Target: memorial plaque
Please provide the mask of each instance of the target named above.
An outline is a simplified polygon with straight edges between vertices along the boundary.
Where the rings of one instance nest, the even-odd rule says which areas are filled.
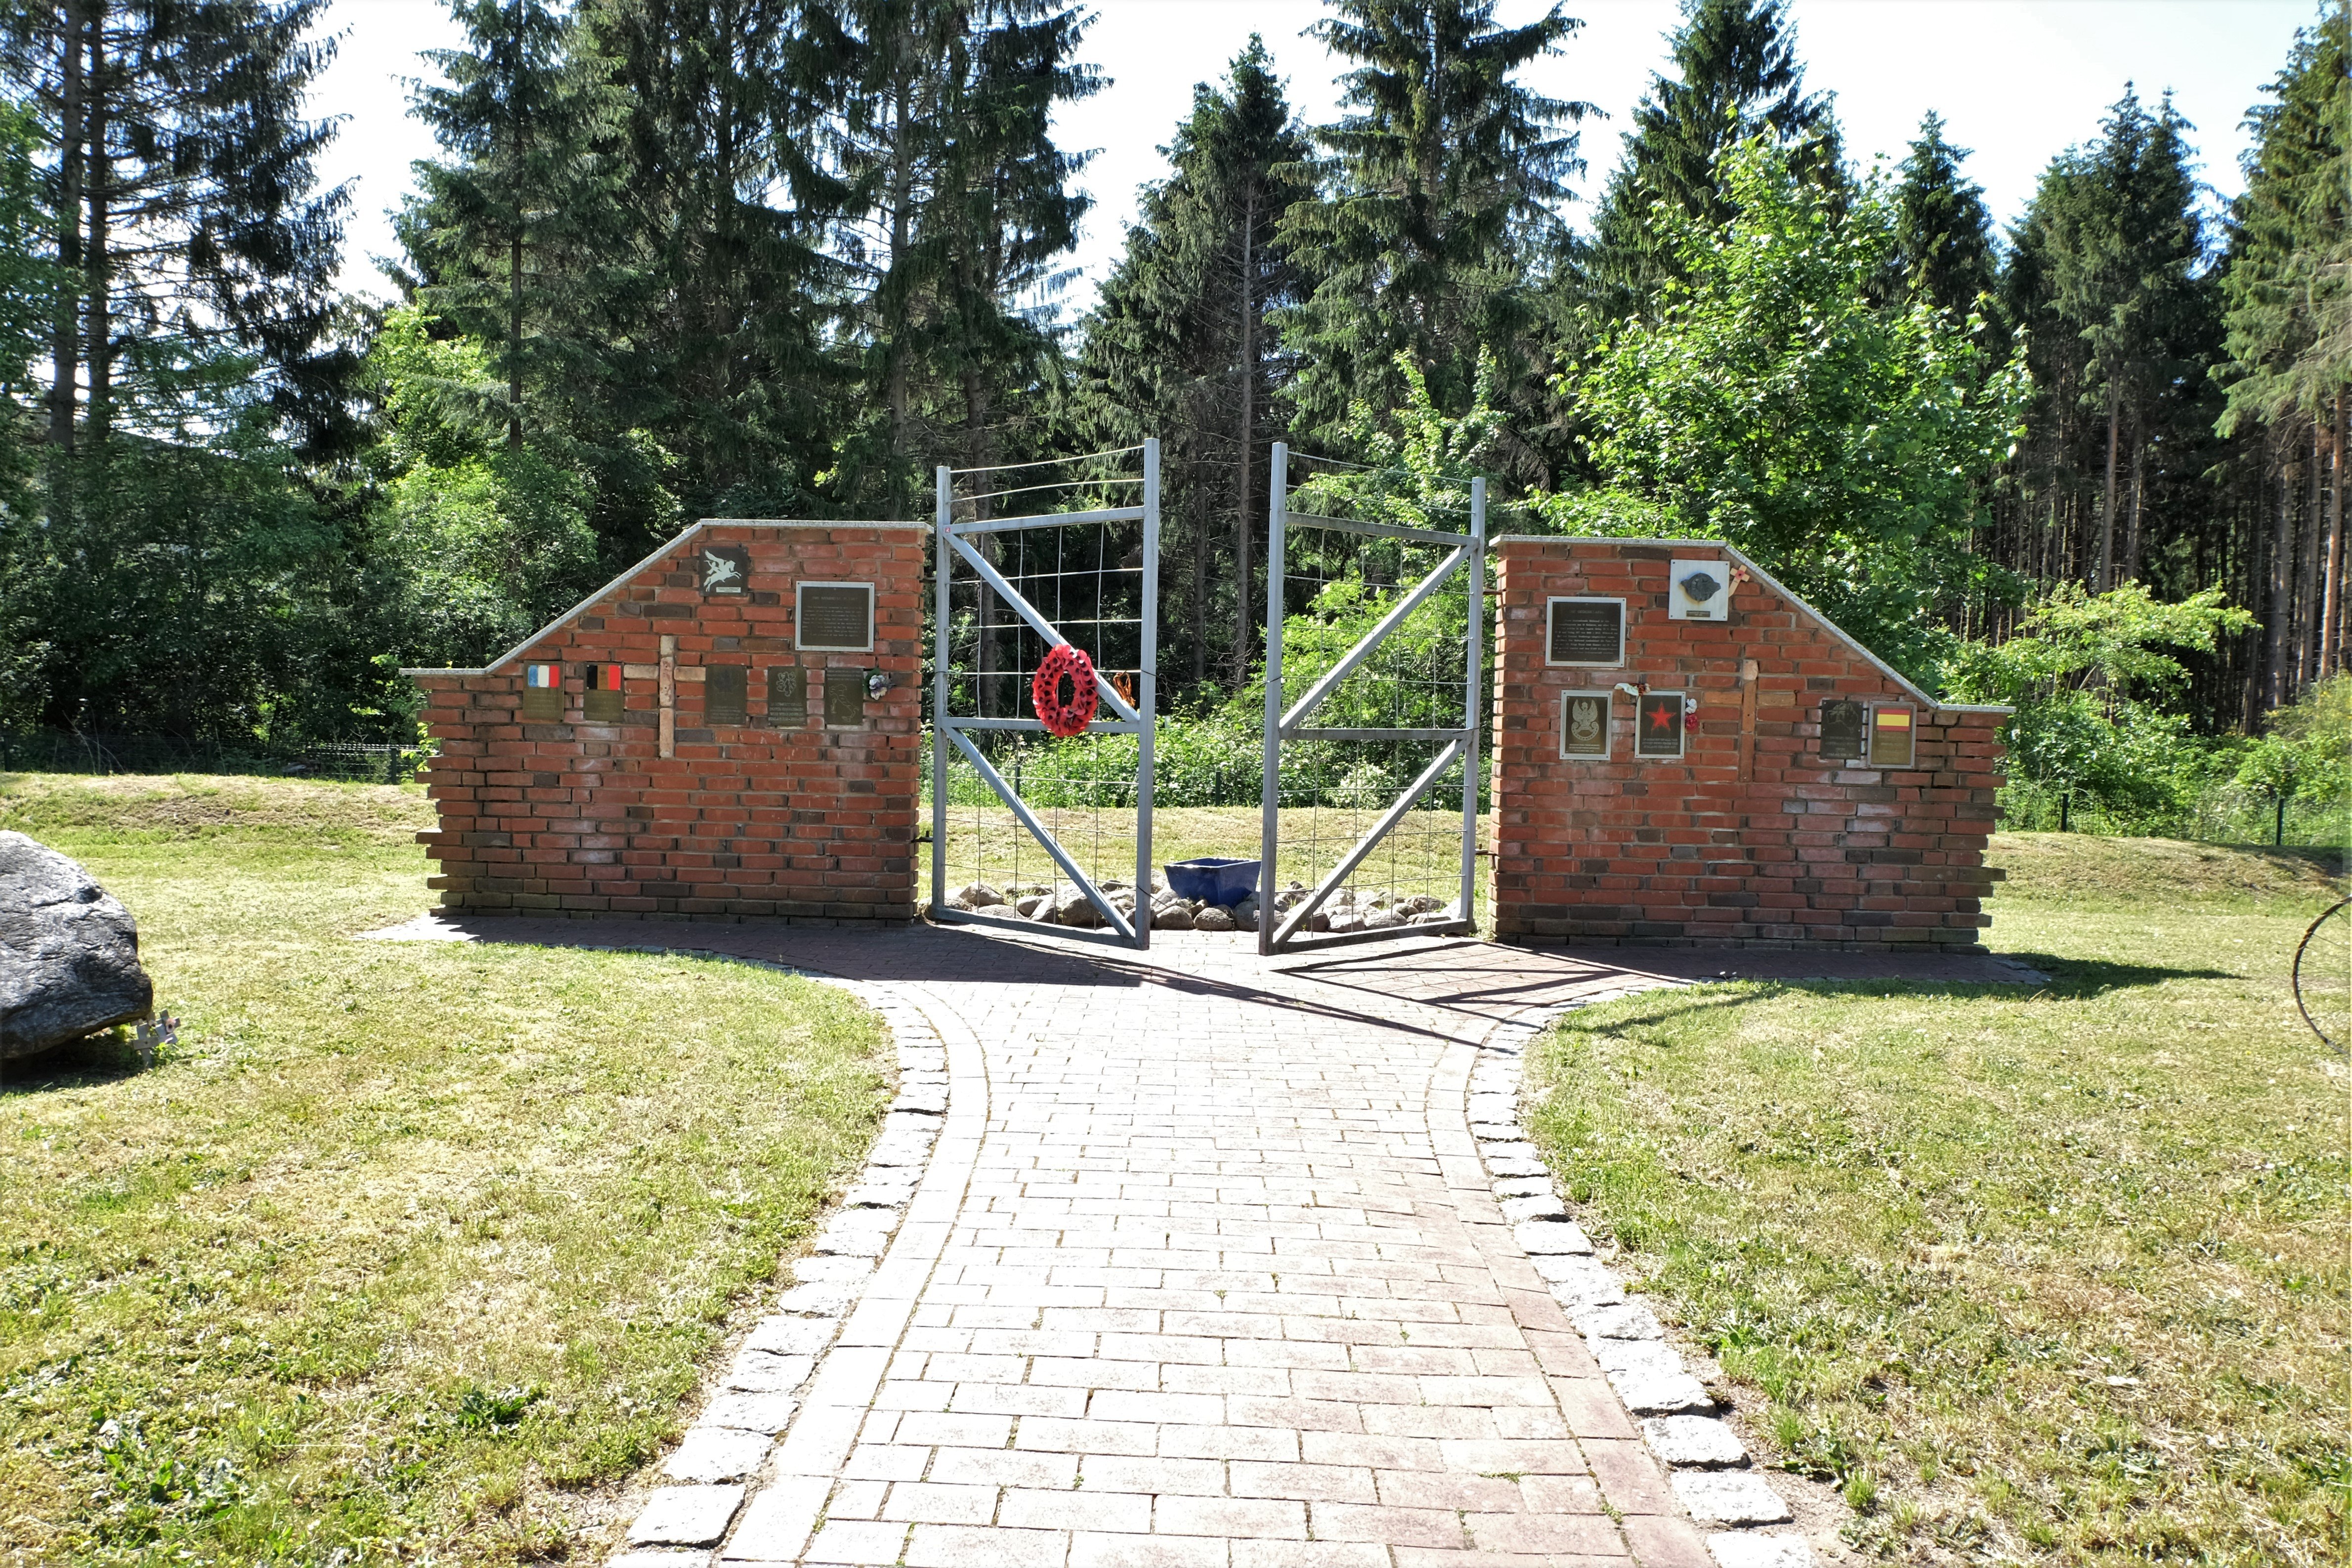
[[[1843,699],[1832,699],[1822,705],[1820,722],[1820,754],[1825,759],[1856,759],[1864,755],[1865,710],[1860,702]]]
[[[622,678],[622,666],[617,664],[593,664],[585,666],[586,685],[583,699],[583,718],[586,722],[610,724],[622,722],[625,716],[625,699]]]
[[[1882,706],[1873,710],[1871,719],[1869,760],[1874,767],[1907,768],[1913,765],[1915,753],[1914,711],[1906,706]]]
[[[1683,756],[1685,727],[1685,693],[1677,692],[1645,692],[1637,703],[1636,756],[1659,758],[1677,758]]]
[[[741,596],[749,591],[751,559],[748,549],[740,546],[706,546],[699,551],[699,588],[706,595]]]
[[[1565,758],[1605,758],[1610,755],[1612,701],[1608,693],[1572,693],[1564,694],[1562,711],[1561,756]]]
[[[748,669],[740,665],[708,665],[704,684],[704,722],[709,726],[744,726],[748,721],[747,698]]]
[[[522,695],[520,716],[525,722],[561,722],[564,716],[564,698],[561,683],[561,665],[553,664],[530,663],[524,665],[525,685]]]
[[[796,647],[803,650],[864,652],[872,649],[873,586],[869,583],[802,583],[797,588],[795,621]]]
[[[864,670],[829,669],[824,672],[824,724],[829,727],[861,727],[865,722],[866,674]]]
[[[1618,666],[1623,663],[1624,601],[1597,599],[1556,599],[1549,601],[1548,664]]]
[[[772,726],[781,728],[798,728],[806,726],[808,715],[806,672],[797,665],[775,665],[768,670],[767,719]]]

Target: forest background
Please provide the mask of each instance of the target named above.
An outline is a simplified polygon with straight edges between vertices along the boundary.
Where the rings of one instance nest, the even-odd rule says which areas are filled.
[[[1582,227],[1563,222],[1590,106],[1534,92],[1525,68],[1573,40],[1565,11],[1500,26],[1490,0],[1331,0],[1319,40],[1350,66],[1335,124],[1303,125],[1256,39],[1196,96],[1093,309],[1065,320],[1053,303],[1084,213],[1083,156],[1054,142],[1055,107],[1099,91],[1081,7],[1021,0],[457,0],[467,41],[414,101],[442,147],[400,217],[399,301],[386,308],[335,288],[347,198],[316,178],[333,125],[304,118],[324,0],[59,0],[5,10],[0,117],[0,732],[19,758],[171,743],[279,758],[330,742],[412,739],[415,700],[400,665],[474,664],[504,649],[699,516],[927,517],[929,466],[1027,461],[1160,436],[1167,453],[1160,675],[1171,758],[1224,751],[1255,723],[1269,444],[1404,470],[1370,505],[1421,505],[1485,474],[1508,530],[1720,537],[1742,547],[1922,685],[1951,699],[2015,702],[2008,824],[2339,838],[2352,735],[2341,475],[2352,367],[2352,109],[2344,5],[2323,6],[2250,103],[2244,193],[2211,219],[2181,116],[2126,89],[2090,141],[2055,152],[2025,210],[2001,229],[1932,114],[1895,171],[1855,168],[1828,99],[1810,92],[1780,0],[1695,0]]]

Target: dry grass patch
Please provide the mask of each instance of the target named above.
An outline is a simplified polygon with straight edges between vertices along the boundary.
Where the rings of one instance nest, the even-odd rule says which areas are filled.
[[[2346,1535],[2346,1067],[2302,1028],[2288,991],[2288,963],[2305,922],[2334,894],[2326,866],[2308,856],[2050,836],[2004,838],[1995,854],[2016,876],[1995,902],[1994,947],[2028,956],[2053,977],[2046,988],[1740,983],[1648,995],[1578,1012],[1545,1039],[1531,1067],[1532,1131],[1586,1216],[1743,1390],[1769,1461],[1837,1480],[1859,1511],[1856,1542],[1900,1561],[2314,1564],[2342,1562]]]
[[[104,1050],[13,1065],[0,1091],[0,1563],[506,1563],[564,1554],[594,1531],[594,1490],[640,1467],[678,1428],[708,1353],[867,1145],[887,1095],[880,1020],[832,988],[751,967],[649,956],[352,941],[425,905],[415,789],[247,780],[58,781],[0,780],[0,826],[23,827],[79,858],[137,915],[159,998],[184,1019],[179,1040],[152,1069]]]

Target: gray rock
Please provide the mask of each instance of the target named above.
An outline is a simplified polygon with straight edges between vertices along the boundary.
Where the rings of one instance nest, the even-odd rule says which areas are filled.
[[[131,915],[75,862],[21,833],[0,831],[0,1061],[31,1054],[147,1015],[153,1001],[152,985],[139,962],[136,925]]]
[[[1531,1258],[1531,1264],[1550,1287],[1553,1297],[1572,1312],[1591,1306],[1616,1304],[1623,1300],[1622,1287],[1607,1269],[1592,1259],[1558,1255]]]
[[[1515,1233],[1524,1249],[1531,1255],[1590,1255],[1592,1251],[1591,1242],[1580,1226],[1571,1221],[1556,1219],[1525,1221],[1515,1228]]]
[[[830,1319],[777,1315],[761,1320],[746,1341],[746,1348],[788,1356],[814,1355],[824,1350],[831,1342],[838,1325]]]
[[[1675,1491],[1695,1519],[1740,1524],[1773,1523],[1789,1520],[1792,1516],[1784,1500],[1759,1476],[1748,1472],[1677,1472],[1670,1477]]]
[[[798,1389],[813,1373],[814,1362],[814,1354],[780,1355],[748,1347],[739,1352],[725,1379],[725,1388],[739,1392],[789,1394]]]
[[[957,893],[953,901],[958,907],[969,909],[990,907],[1004,903],[1003,895],[996,889],[985,883],[975,883],[965,887]]]
[[[1630,1411],[1639,1416],[1711,1411],[1715,1404],[1702,1384],[1686,1373],[1630,1368],[1608,1372],[1608,1380]],[[1601,1342],[1608,1343],[1623,1343],[1629,1342]]]
[[[1229,932],[1236,928],[1233,914],[1225,908],[1213,904],[1205,907],[1194,917],[1193,928],[1200,931]]]
[[[1450,910],[1442,909],[1416,914],[1410,917],[1409,924],[1415,925],[1429,925],[1450,923],[1456,918]]]
[[[1155,929],[1174,930],[1190,930],[1194,928],[1195,917],[1189,907],[1181,901],[1172,901],[1155,906],[1151,924]]]
[[[672,1452],[663,1466],[664,1475],[675,1480],[693,1482],[720,1482],[744,1479],[757,1470],[765,1458],[772,1442],[764,1434],[708,1427],[698,1427],[688,1431],[677,1449]]]
[[[1581,1332],[1592,1338],[1626,1341],[1663,1341],[1664,1327],[1646,1307],[1632,1303],[1596,1306],[1575,1314],[1572,1319]]]
[[[1500,1207],[1506,1219],[1515,1224],[1529,1221],[1565,1221],[1569,1215],[1561,1201],[1540,1189],[1547,1185],[1538,1174],[1515,1179],[1537,1183],[1538,1190],[1530,1196],[1507,1197],[1501,1200]]]
[[[1057,904],[1055,910],[1055,919],[1061,925],[1076,928],[1097,928],[1103,924],[1101,914],[1082,891],[1073,891]]]
[[[1644,1438],[1657,1458],[1668,1466],[1702,1469],[1734,1468],[1746,1464],[1747,1456],[1739,1441],[1725,1422],[1708,1416],[1678,1415],[1646,1418],[1641,1423]]]
[[[744,1494],[745,1489],[740,1484],[667,1487],[654,1490],[627,1534],[630,1544],[709,1545],[719,1540]]]
[[[1035,917],[1040,908],[1050,904],[1046,894],[1028,894],[1018,899],[1013,906],[1023,918]]]
[[[1334,935],[1352,933],[1364,928],[1364,918],[1349,909],[1341,909],[1328,914],[1326,928]]]
[[[789,1395],[770,1393],[726,1393],[713,1397],[701,1417],[700,1426],[729,1428],[772,1435],[784,1430],[796,1408],[796,1400]]]
[[[1397,927],[1404,923],[1402,919],[1394,910],[1376,906],[1362,916],[1362,928],[1368,930],[1388,929]]]

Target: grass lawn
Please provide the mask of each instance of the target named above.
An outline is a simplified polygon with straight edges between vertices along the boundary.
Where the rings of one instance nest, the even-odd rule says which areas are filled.
[[[136,915],[159,1001],[184,1019],[178,1042],[144,1071],[121,1049],[61,1053],[0,1070],[0,1563],[500,1563],[558,1556],[597,1534],[613,1490],[679,1428],[709,1354],[807,1225],[831,1183],[862,1158],[887,1097],[887,1034],[876,1017],[830,988],[750,967],[643,956],[352,941],[425,908],[426,863],[410,836],[431,814],[416,789],[227,779],[84,779],[0,775],[0,827],[27,831],[79,859]]]
[[[1992,859],[2013,873],[1995,900],[1991,945],[2050,974],[2047,987],[1729,983],[1629,998],[1573,1014],[1542,1041],[1530,1066],[1531,1126],[1573,1200],[1694,1339],[1717,1356],[1761,1438],[1759,1459],[1833,1479],[1859,1511],[1854,1543],[1898,1561],[2318,1564],[2345,1560],[2347,1073],[2296,1018],[2286,977],[2296,939],[2336,892],[2316,857],[2160,841],[2022,835],[1996,838]]]

